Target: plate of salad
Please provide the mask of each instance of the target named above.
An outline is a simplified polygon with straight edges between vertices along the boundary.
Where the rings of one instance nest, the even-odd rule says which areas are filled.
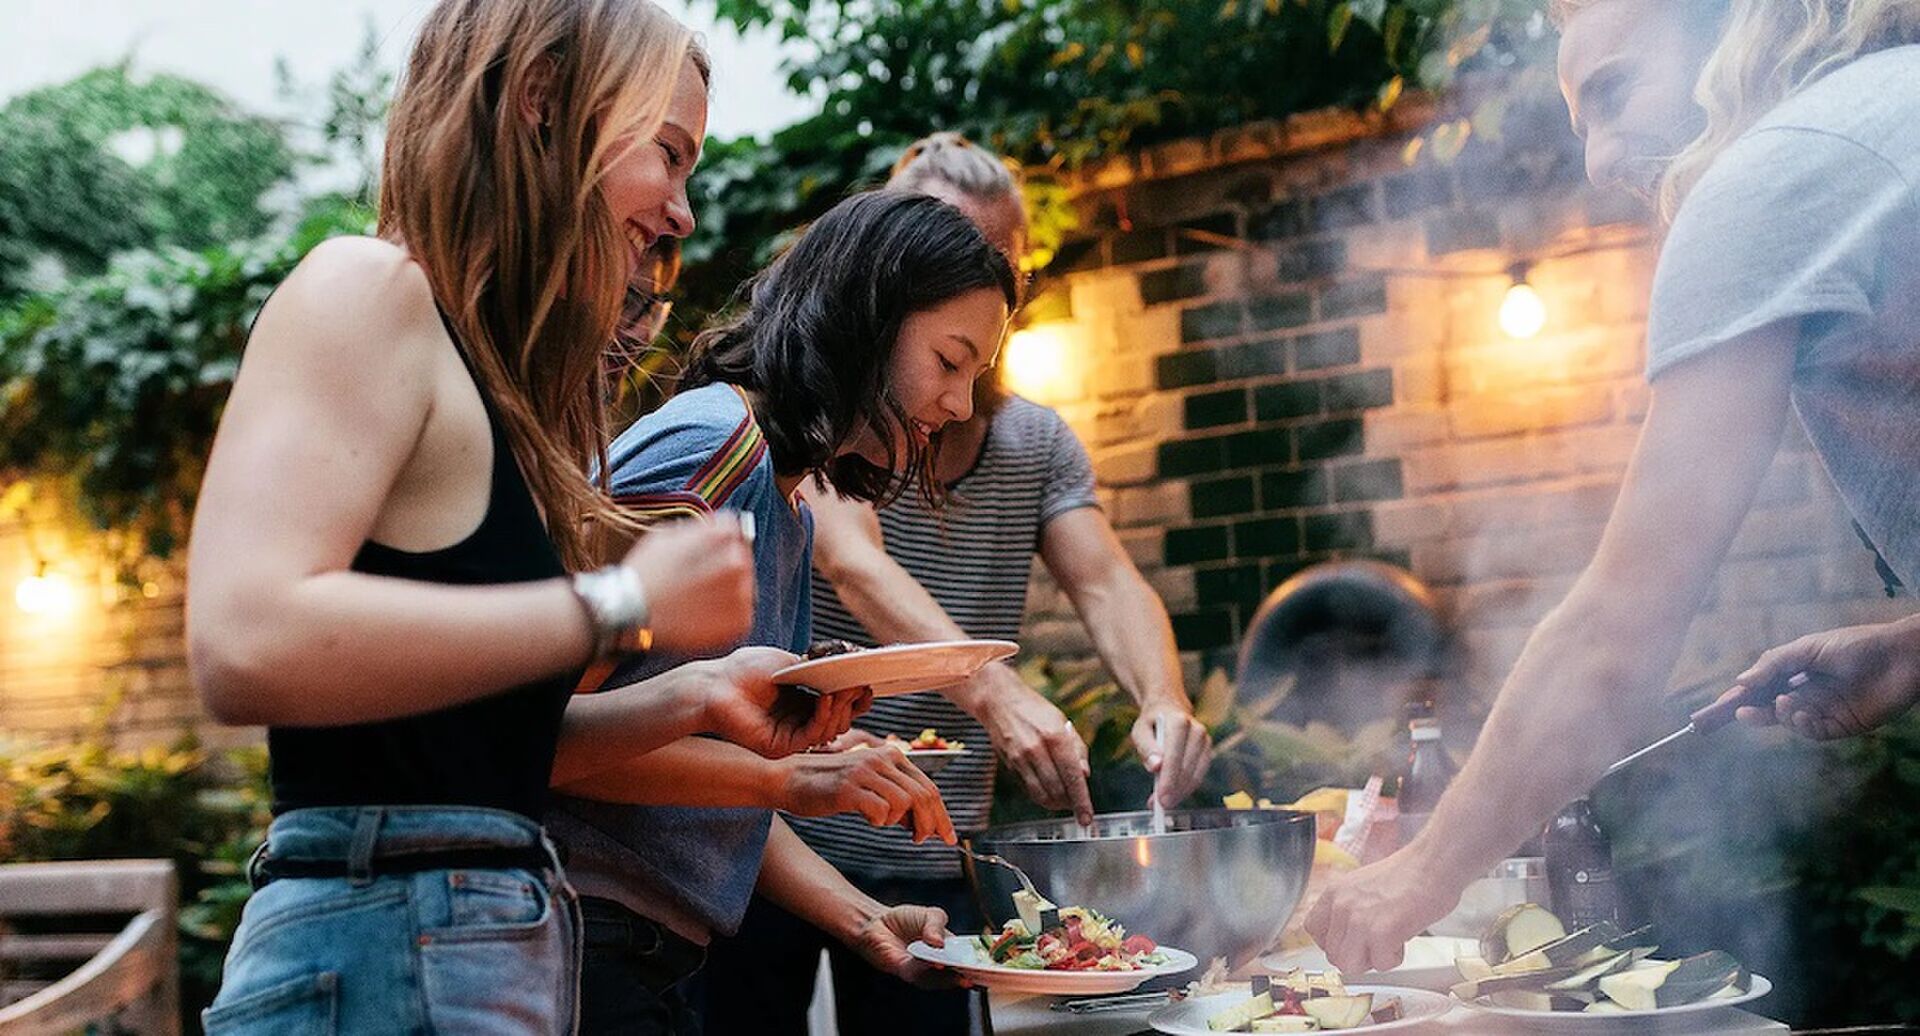
[[[1030,925],[1027,918],[1011,918],[1000,929],[969,938],[955,937],[939,948],[917,940],[907,948],[912,957],[959,973],[974,984],[1006,992],[1064,996],[1097,995],[1129,991],[1152,978],[1182,974],[1199,965],[1192,953],[1159,945],[1147,936],[1127,933],[1122,925],[1086,907],[1047,909],[1037,925]]]

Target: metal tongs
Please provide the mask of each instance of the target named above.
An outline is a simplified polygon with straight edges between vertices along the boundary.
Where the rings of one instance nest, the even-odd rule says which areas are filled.
[[[1691,734],[1709,735],[1734,720],[1738,708],[1768,704],[1775,696],[1775,688],[1769,684],[1746,689],[1745,693],[1729,700],[1713,702],[1692,713],[1686,725],[1670,734],[1626,756],[1613,764],[1603,773],[1602,777],[1610,776],[1641,758]],[[1808,683],[1809,676],[1803,672],[1790,677],[1786,682],[1787,689],[1796,689]]]

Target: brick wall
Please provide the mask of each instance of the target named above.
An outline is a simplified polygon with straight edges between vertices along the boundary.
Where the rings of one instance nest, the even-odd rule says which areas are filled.
[[[214,744],[230,744],[249,735],[204,723],[186,674],[183,630],[182,583],[176,571],[155,571],[146,587],[121,588],[101,569],[91,545],[67,523],[38,511],[0,522],[0,740],[63,742],[98,735],[125,747],[170,743],[188,730],[199,730]],[[15,605],[15,588],[44,561],[73,587],[73,607],[59,614],[26,614]]]
[[[1562,595],[1595,548],[1648,404],[1642,336],[1656,244],[1643,209],[1586,187],[1577,143],[1562,129],[1532,135],[1532,146],[1473,146],[1452,166],[1402,161],[1404,146],[1428,116],[1417,104],[1391,120],[1324,113],[1157,149],[1092,171],[1076,186],[1084,231],[1061,250],[1048,291],[1069,304],[1076,371],[1050,399],[1089,444],[1106,508],[1130,554],[1166,598],[1190,678],[1229,659],[1261,598],[1300,568],[1329,558],[1374,557],[1407,567],[1434,587],[1465,638],[1472,686],[1491,694],[1534,625]],[[1824,626],[1906,613],[1911,605],[1888,601],[1831,487],[1797,429],[1789,435],[1692,635],[1673,685],[1735,673],[1768,645]],[[1060,592],[1038,571],[1026,646],[1087,667],[1090,644]],[[1535,260],[1530,276],[1550,310],[1545,331],[1529,341],[1509,340],[1495,322],[1514,260]]]

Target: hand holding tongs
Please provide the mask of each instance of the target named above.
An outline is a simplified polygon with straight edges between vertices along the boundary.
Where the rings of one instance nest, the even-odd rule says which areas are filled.
[[[1601,777],[1609,776],[1645,756],[1690,734],[1708,735],[1730,723],[1742,707],[1767,705],[1775,696],[1775,689],[1770,685],[1763,685],[1741,689],[1739,694],[1729,693],[1692,713],[1687,724],[1674,732],[1630,754],[1611,765]],[[1790,677],[1786,682],[1787,689],[1796,689],[1808,683],[1809,675],[1803,672]]]

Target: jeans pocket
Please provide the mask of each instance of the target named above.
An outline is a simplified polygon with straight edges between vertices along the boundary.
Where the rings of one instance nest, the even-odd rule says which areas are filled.
[[[280,982],[216,1005],[203,1012],[201,1021],[208,1036],[223,1036],[242,1033],[263,1036],[334,1036],[337,1030],[339,976],[331,971]]]
[[[497,883],[464,883],[448,890],[469,901],[449,912],[471,923],[424,930],[417,952],[420,978],[432,1030],[474,1036],[568,1032],[573,1028],[578,975],[574,926],[564,905],[538,881],[533,886],[540,900],[529,920],[526,905]]]
[[[446,924],[424,930],[428,943],[540,938],[553,920],[554,896],[544,883],[525,871],[450,871],[446,873]]]

